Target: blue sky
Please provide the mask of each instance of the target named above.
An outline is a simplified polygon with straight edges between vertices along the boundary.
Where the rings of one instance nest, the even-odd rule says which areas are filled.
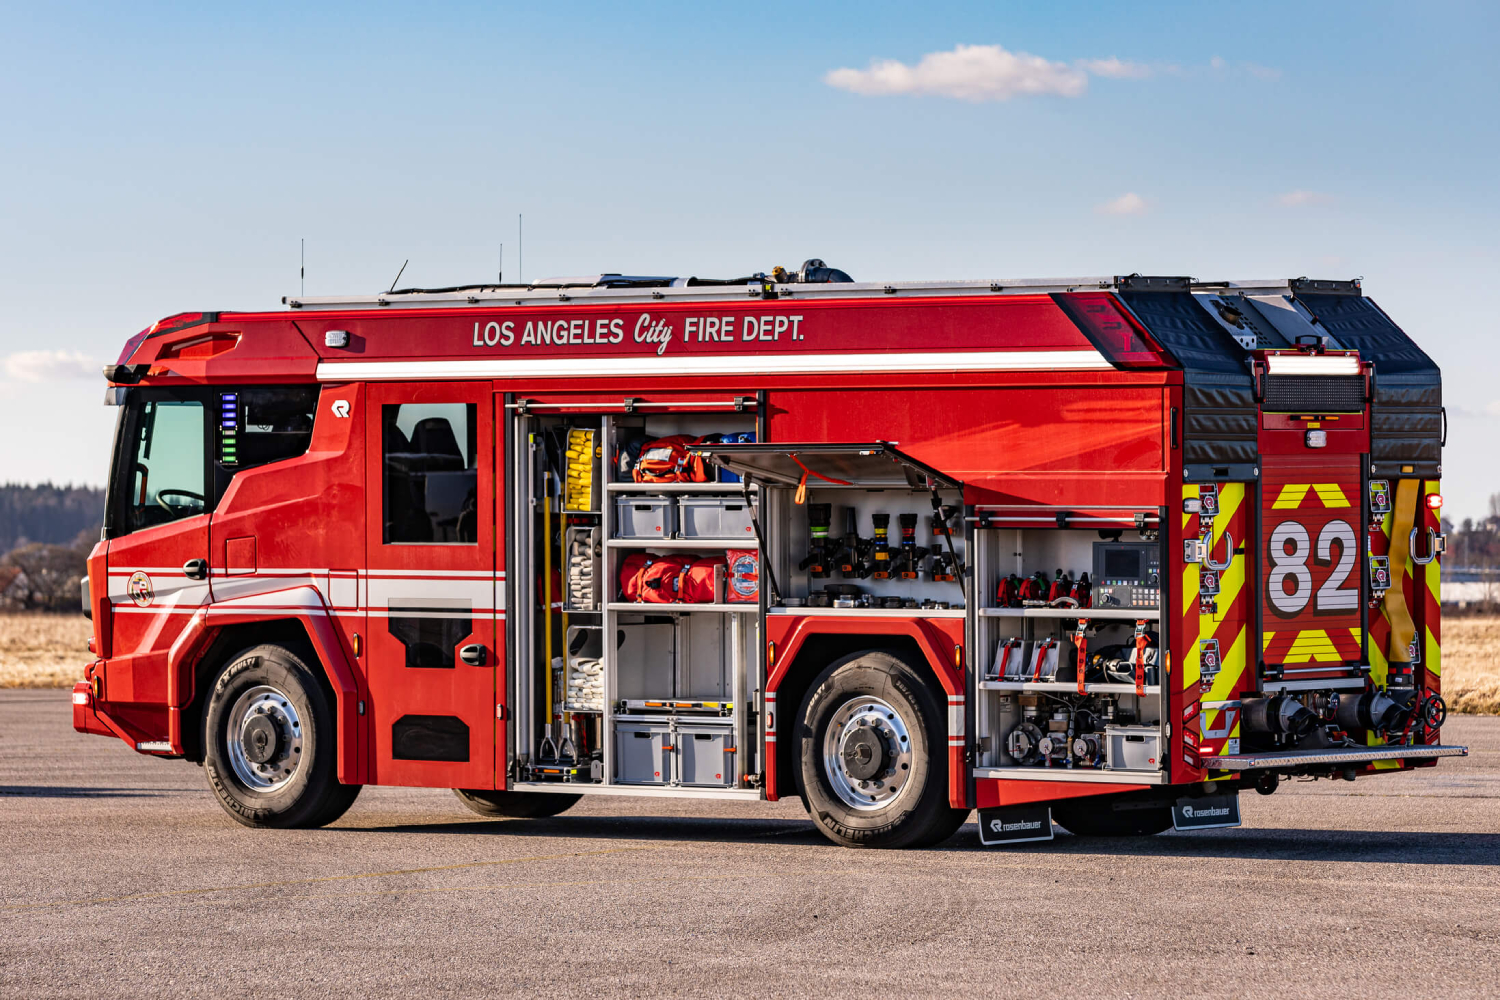
[[[818,256],[864,280],[1149,272],[1218,277],[1364,276],[1367,291],[1443,365],[1451,426],[1444,487],[1450,517],[1481,516],[1500,485],[1500,356],[1492,292],[1500,265],[1495,182],[1500,145],[1500,13],[1486,4],[928,4],[626,5],[136,5],[0,4],[0,427],[0,480],[103,482],[112,425],[96,370],[131,333],[177,310],[270,308],[298,288],[298,240],[307,238],[308,295],[385,288],[408,257],[403,283],[442,285],[493,278],[500,241],[514,279],[517,213],[526,213],[525,277],[602,271],[729,276]]]

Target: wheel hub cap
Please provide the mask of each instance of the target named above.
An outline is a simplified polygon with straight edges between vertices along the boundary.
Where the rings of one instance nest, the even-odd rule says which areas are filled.
[[[287,694],[272,685],[260,685],[249,689],[237,698],[224,718],[223,737],[228,759],[235,776],[248,790],[259,792],[274,792],[292,780],[300,769],[303,752],[304,723]]]
[[[842,754],[846,771],[856,780],[868,780],[886,769],[888,756],[884,742],[874,731],[868,728],[861,728],[846,736],[843,746]]]
[[[833,791],[846,805],[859,810],[872,810],[886,807],[902,795],[910,782],[912,759],[910,725],[897,709],[882,699],[871,696],[859,696],[846,702],[833,713],[823,739],[823,760],[824,772]]]
[[[276,726],[265,715],[257,715],[248,720],[242,732],[242,743],[246,757],[254,764],[263,764],[275,757],[280,747],[280,735]]]

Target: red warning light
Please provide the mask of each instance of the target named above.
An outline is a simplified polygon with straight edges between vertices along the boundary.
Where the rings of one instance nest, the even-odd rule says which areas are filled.
[[[1427,495],[1426,500],[1426,505],[1431,509],[1435,510],[1440,508],[1443,503],[1443,499],[1441,495],[1435,493]]]

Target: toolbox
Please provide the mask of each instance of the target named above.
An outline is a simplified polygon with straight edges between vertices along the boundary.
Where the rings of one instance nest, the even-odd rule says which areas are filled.
[[[747,544],[753,543],[755,538],[752,517],[753,506],[741,497],[703,497],[683,496],[678,499],[678,528],[680,537],[731,540],[744,540]]]
[[[681,785],[704,787],[731,787],[734,782],[734,731],[732,725],[682,721],[675,724],[674,744],[676,748],[677,780]]]
[[[1105,733],[1107,744],[1107,767],[1112,770],[1146,770],[1155,771],[1160,769],[1161,755],[1160,751],[1161,741],[1160,730],[1155,726],[1105,726]]]
[[[615,749],[616,773],[615,780],[623,784],[667,785],[672,779],[672,726],[670,722],[653,722],[616,720],[614,728],[616,739]]]
[[[672,497],[652,495],[622,495],[615,498],[615,538],[670,539],[676,537],[677,506]]]

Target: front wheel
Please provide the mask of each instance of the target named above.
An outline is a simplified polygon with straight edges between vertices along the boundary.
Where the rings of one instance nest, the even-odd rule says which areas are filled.
[[[454,789],[454,793],[465,806],[479,815],[492,818],[544,818],[558,815],[578,802],[583,796],[576,794],[491,790],[474,790]]]
[[[797,786],[816,825],[825,836],[842,846],[892,848],[930,846],[950,837],[967,818],[968,810],[952,809],[947,802],[948,770],[944,701],[940,690],[906,662],[889,653],[874,651],[854,654],[832,664],[814,681],[803,703],[796,743],[800,764]]]
[[[341,784],[337,778],[337,747],[333,708],[317,678],[302,658],[285,646],[265,644],[242,651],[221,671],[211,694],[205,720],[205,772],[220,804],[237,822],[253,827],[298,828],[322,826],[337,819],[352,805],[362,786]]]

